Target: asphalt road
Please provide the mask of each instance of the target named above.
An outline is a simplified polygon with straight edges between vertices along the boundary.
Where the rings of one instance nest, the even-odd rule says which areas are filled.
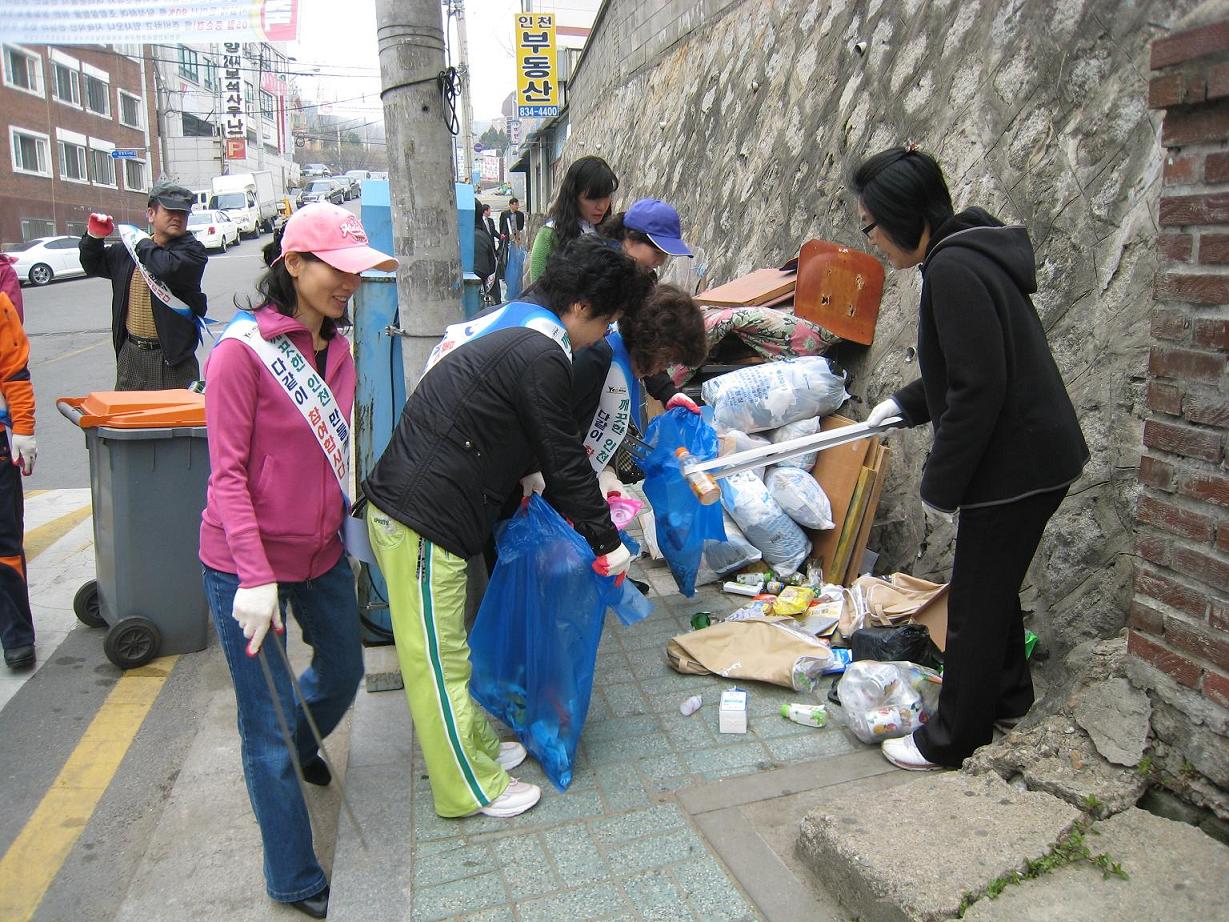
[[[35,471],[26,481],[27,490],[84,487],[89,485],[88,457],[81,432],[58,412],[55,403],[60,396],[82,396],[95,391],[114,389],[115,359],[111,336],[111,282],[103,278],[68,278],[40,288],[23,287],[25,327],[31,346],[30,368],[36,395],[36,435],[40,451]],[[225,321],[234,313],[233,298],[254,295],[254,284],[263,268],[259,249],[271,239],[268,235],[248,241],[224,254],[211,254],[203,280],[211,318]],[[202,364],[210,346],[208,338],[197,353]]]
[[[111,282],[105,279],[77,277],[53,281],[44,287],[23,286],[25,329],[31,344],[30,369],[36,394],[36,431],[39,453],[35,472],[26,481],[27,490],[89,487],[89,460],[81,432],[58,412],[55,401],[62,396],[81,396],[115,387],[115,358],[111,337]],[[264,270],[261,250],[272,238],[267,234],[232,247],[224,254],[211,250],[202,285],[208,300],[208,318],[226,322],[237,308],[256,298],[255,283]],[[212,342],[208,335],[197,352],[202,368]],[[355,199],[344,206],[358,215],[361,204]]]

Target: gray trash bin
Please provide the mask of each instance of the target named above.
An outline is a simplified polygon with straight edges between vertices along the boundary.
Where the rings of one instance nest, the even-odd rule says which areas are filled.
[[[81,586],[74,600],[74,612],[85,625],[109,628],[103,644],[107,657],[124,670],[139,667],[158,655],[194,652],[206,647],[209,612],[202,585],[198,534],[210,471],[202,396],[183,390],[153,392],[100,392],[84,398],[62,399],[57,405],[62,414],[82,428],[90,457],[90,475],[97,578]]]

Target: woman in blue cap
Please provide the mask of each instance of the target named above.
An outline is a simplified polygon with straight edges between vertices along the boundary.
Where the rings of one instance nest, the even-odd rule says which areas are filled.
[[[687,293],[673,286],[658,285],[636,318],[620,322],[620,328],[589,348],[575,353],[573,410],[592,464],[601,481],[604,495],[619,490],[619,478],[613,471],[626,466],[615,463],[615,454],[626,432],[644,431],[640,410],[639,386],[669,409],[679,407],[698,414],[699,405],[676,387],[664,369],[673,362],[699,366],[705,360],[707,348],[702,312]],[[602,229],[602,235],[652,273],[661,268],[671,256],[692,257],[692,251],[682,238],[680,217],[674,207],[658,199],[639,199],[626,211],[613,216]]]

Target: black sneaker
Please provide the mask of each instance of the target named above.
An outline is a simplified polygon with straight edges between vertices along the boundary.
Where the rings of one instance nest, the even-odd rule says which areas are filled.
[[[302,764],[302,770],[305,782],[319,786],[328,786],[331,781],[331,772],[321,756],[317,754]]]
[[[3,651],[5,663],[10,669],[17,670],[27,669],[34,666],[36,659],[34,646],[30,644]]]

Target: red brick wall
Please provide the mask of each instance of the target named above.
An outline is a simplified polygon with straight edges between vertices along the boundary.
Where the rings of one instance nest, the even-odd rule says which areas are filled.
[[[40,98],[0,83],[0,244],[21,241],[21,219],[48,220],[54,222],[56,234],[67,233],[67,224],[84,222],[92,210],[113,214],[118,220],[144,226],[147,194],[128,190],[121,174],[116,188],[60,180],[60,163],[55,141],[57,127],[109,142],[120,148],[143,148],[147,144],[144,131],[120,124],[116,91],[117,87],[144,98],[149,127],[148,182],[156,181],[161,171],[151,62],[146,63],[143,85],[141,65],[106,46],[55,46],[78,61],[98,67],[110,76],[109,96],[111,112],[105,116],[56,102],[51,96],[51,56],[47,45],[22,45],[24,49],[40,56],[43,79],[43,94]],[[12,171],[9,125],[50,135],[51,177],[36,176]],[[116,170],[122,174],[123,165],[117,161]]]
[[[1172,34],[1152,44],[1149,106],[1164,111],[1162,140],[1165,150],[1158,244],[1161,260],[1154,287],[1156,310],[1153,322],[1139,480],[1142,488],[1136,515],[1136,569],[1128,646],[1129,652],[1220,707],[1229,708],[1229,462],[1226,452],[1229,432],[1229,54],[1229,21]]]

